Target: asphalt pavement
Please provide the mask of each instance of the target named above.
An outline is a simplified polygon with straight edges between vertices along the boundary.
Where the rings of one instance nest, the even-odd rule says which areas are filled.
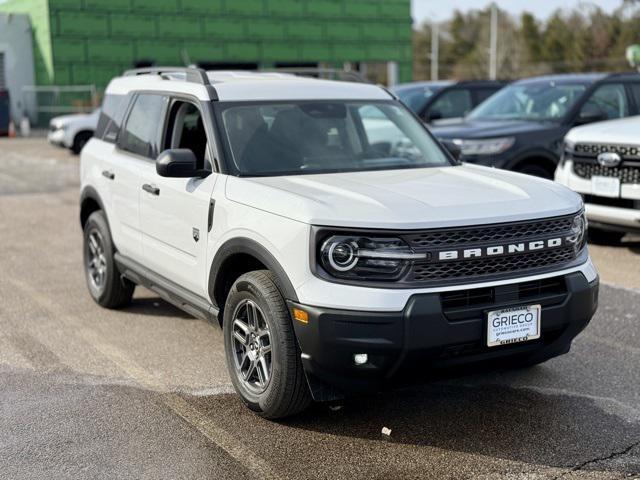
[[[338,410],[319,405],[293,419],[275,423],[258,418],[242,406],[231,387],[226,370],[219,327],[190,317],[140,288],[131,307],[115,312],[96,307],[86,291],[81,263],[81,233],[78,220],[78,159],[65,151],[48,146],[43,140],[0,140],[0,478],[15,479],[143,478],[200,479],[270,478],[575,479],[640,479],[640,239],[629,237],[619,245],[590,247],[603,281],[599,311],[589,327],[577,338],[570,353],[535,368],[461,374],[427,384],[351,400]],[[380,434],[383,426],[392,430],[390,436]]]

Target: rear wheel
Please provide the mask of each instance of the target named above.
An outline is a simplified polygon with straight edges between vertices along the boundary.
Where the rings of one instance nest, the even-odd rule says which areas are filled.
[[[272,272],[262,270],[243,274],[233,285],[225,303],[223,327],[227,365],[234,388],[248,407],[265,418],[276,419],[292,415],[305,409],[311,402],[311,397],[301,363],[299,350],[286,304],[276,285]]]
[[[85,273],[88,289],[95,302],[106,308],[116,308],[124,306],[130,303],[135,286],[133,283],[121,277],[114,260],[115,251],[106,219],[102,210],[91,213],[84,226],[84,259]]]
[[[624,232],[612,231],[599,229],[590,227],[588,231],[589,240],[597,244],[619,244],[623,237],[627,234]]]

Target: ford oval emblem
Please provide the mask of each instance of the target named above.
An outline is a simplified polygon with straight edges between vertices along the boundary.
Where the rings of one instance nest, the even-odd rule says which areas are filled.
[[[621,163],[622,159],[618,153],[612,152],[606,152],[598,155],[597,160],[600,165],[604,167],[617,167]]]

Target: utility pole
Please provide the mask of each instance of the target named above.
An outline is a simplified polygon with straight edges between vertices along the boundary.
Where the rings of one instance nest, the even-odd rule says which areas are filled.
[[[431,64],[431,81],[437,81],[439,76],[439,25],[435,20],[431,24]]]
[[[491,80],[495,80],[497,77],[497,58],[498,14],[498,9],[495,2],[491,4],[491,18],[490,41],[489,75]]]

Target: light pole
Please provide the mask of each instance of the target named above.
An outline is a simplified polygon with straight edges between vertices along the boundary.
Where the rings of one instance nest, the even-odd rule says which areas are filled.
[[[498,13],[498,9],[495,2],[491,4],[491,18],[490,41],[489,73],[490,80],[495,80],[497,77],[497,47]]]
[[[439,25],[436,21],[432,21],[431,26],[431,56],[430,60],[431,72],[431,81],[437,81],[439,76]]]

